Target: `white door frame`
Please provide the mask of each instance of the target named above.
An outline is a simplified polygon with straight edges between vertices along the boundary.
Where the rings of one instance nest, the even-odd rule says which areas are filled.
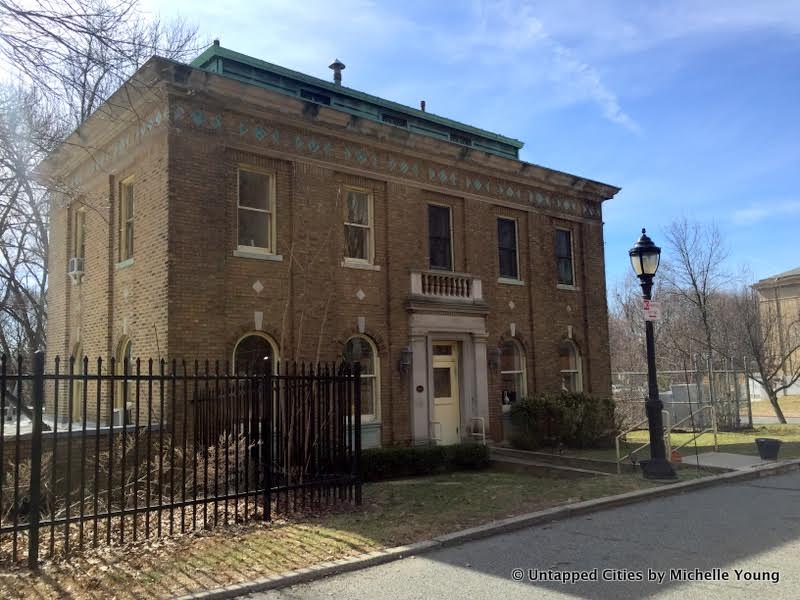
[[[411,313],[410,318],[410,343],[412,351],[412,360],[409,389],[411,408],[410,422],[413,444],[428,444],[431,440],[431,423],[434,419],[432,352],[432,346],[435,341],[458,342],[459,348],[460,431],[463,438],[467,427],[475,417],[483,417],[487,424],[489,415],[488,401],[487,346],[486,320],[484,316],[438,314],[433,313]]]

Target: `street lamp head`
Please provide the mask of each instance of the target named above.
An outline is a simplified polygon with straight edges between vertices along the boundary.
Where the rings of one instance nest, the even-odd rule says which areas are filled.
[[[639,278],[643,277],[652,278],[655,274],[659,265],[661,249],[646,235],[646,231],[643,227],[641,236],[629,252],[631,263],[634,271]]]

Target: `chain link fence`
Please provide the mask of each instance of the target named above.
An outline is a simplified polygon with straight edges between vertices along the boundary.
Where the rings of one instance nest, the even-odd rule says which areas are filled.
[[[677,430],[695,431],[712,425],[710,421],[712,411],[700,409],[712,406],[716,415],[718,430],[728,431],[753,428],[750,389],[747,370],[735,365],[733,360],[727,359],[716,364],[712,361],[698,362],[685,370],[673,371],[659,371],[657,375],[659,394],[665,408],[670,414],[670,423]],[[636,428],[647,429],[645,403],[648,393],[647,372],[619,372],[612,374],[612,392],[616,407],[617,424],[621,430]]]

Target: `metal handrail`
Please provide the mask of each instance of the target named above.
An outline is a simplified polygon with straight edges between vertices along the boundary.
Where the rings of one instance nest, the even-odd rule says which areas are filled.
[[[442,426],[441,422],[435,421],[430,421],[430,435],[431,441],[436,442],[436,443],[441,442],[441,434]],[[436,435],[436,429],[437,425],[439,429],[439,436]]]
[[[617,435],[615,439],[615,444],[617,460],[617,473],[621,475],[621,463],[643,449],[650,445],[649,441],[625,455],[621,457],[620,448],[620,440],[633,431],[640,429],[642,425],[648,423],[648,419],[646,418],[637,423],[633,426]],[[668,449],[668,453],[671,454],[669,435],[670,428],[669,423],[670,419],[670,415],[668,411],[662,409],[662,417],[664,417],[664,423],[668,424],[664,428],[665,443]]]
[[[713,433],[714,437],[714,449],[718,452],[718,431],[715,407],[712,405],[706,405],[694,411],[676,423],[670,424],[671,414],[666,410],[662,410],[665,425],[664,430],[665,447],[667,456],[671,458],[673,450],[677,451],[696,440],[702,435],[706,433]],[[696,433],[688,440],[674,448],[671,443],[671,435],[674,429],[686,422],[694,419],[695,415],[709,409],[711,416],[712,426]],[[645,418],[632,427],[621,433],[615,439],[615,443],[617,459],[617,473],[621,474],[621,463],[635,454],[647,447],[650,443],[649,441],[636,448],[624,456],[620,455],[620,439],[625,437],[629,433],[640,428],[649,421]]]
[[[688,440],[673,449],[676,451],[691,443],[706,433],[713,433],[714,437],[714,450],[719,451],[718,442],[718,432],[715,407],[712,405],[706,405],[692,412],[683,419],[673,425],[670,431],[676,428],[681,424],[689,420],[694,418],[694,416],[706,410],[710,410],[712,426],[709,428],[705,428],[698,432]]]
[[[486,446],[486,434],[485,421],[484,417],[479,416],[477,417],[472,417],[472,422],[474,426],[475,422],[480,423],[480,432],[475,431],[473,426],[471,433],[473,437],[478,436],[482,444]]]

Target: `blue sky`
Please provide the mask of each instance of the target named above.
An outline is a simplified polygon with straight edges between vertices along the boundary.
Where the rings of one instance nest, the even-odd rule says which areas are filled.
[[[345,85],[412,106],[425,98],[429,111],[523,140],[521,159],[623,187],[617,197],[604,205],[607,275],[610,287],[629,271],[627,251],[644,225],[657,243],[663,240],[662,228],[678,216],[717,222],[729,247],[732,270],[745,263],[758,278],[800,266],[797,238],[800,230],[800,3],[796,0],[653,1],[639,2],[594,0],[434,2],[427,1],[299,0],[209,3],[145,0],[146,9],[167,18],[178,14],[197,24],[204,39],[218,37],[226,47],[329,80],[328,64],[337,57],[348,66],[343,75]]]

